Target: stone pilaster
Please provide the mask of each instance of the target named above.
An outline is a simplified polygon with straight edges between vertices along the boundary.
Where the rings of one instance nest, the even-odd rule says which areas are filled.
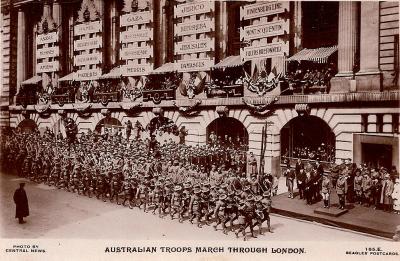
[[[166,37],[168,37],[166,34],[166,25],[167,27],[166,19],[167,19],[165,11],[165,0],[153,0],[153,5],[152,3],[153,8],[154,22],[153,20],[154,28],[153,26],[154,34],[154,43],[153,47],[154,53],[153,58],[154,56],[154,67],[156,68],[161,66],[165,61]]]
[[[111,64],[115,64],[117,61],[117,39],[118,41],[117,32],[117,24],[116,24],[118,17],[118,12],[116,6],[116,0],[111,0],[110,5],[110,10],[109,8],[110,16],[110,43],[111,44],[107,45],[109,58],[108,58]]]
[[[228,21],[227,6],[227,2],[225,1],[216,1],[215,4],[215,18],[216,22],[215,27],[215,36],[216,34],[215,44],[216,62],[223,60],[227,55],[228,29]]]
[[[379,66],[379,2],[361,2],[361,11],[360,40],[360,71],[356,74],[357,86],[357,91],[381,91],[381,83],[382,75]]]
[[[52,17],[54,21],[58,27],[58,46],[61,46],[62,40],[63,39],[61,26],[62,24],[62,8],[60,3],[59,0],[55,0],[53,3],[52,10]],[[58,75],[56,72],[54,76],[54,77],[57,82],[60,74],[61,73],[64,71],[63,64],[61,61],[61,57],[65,56],[64,55],[64,50],[63,48],[59,48],[59,60],[58,58],[59,64],[59,70]]]
[[[339,17],[338,40],[338,72],[336,76],[331,80],[331,92],[347,92],[351,90],[350,81],[353,75],[353,68],[356,61],[356,57],[358,46],[357,46],[359,34],[358,22],[359,8],[359,2],[343,2],[339,2]]]
[[[26,65],[27,61],[26,60],[26,27],[25,14],[24,10],[20,8],[18,11],[18,22],[17,43],[17,94],[19,91],[21,82],[23,82],[26,78],[27,74]]]

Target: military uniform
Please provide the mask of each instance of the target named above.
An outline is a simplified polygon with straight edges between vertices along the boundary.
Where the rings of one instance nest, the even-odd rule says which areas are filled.
[[[258,225],[259,227],[259,234],[263,234],[262,228],[262,224],[266,221],[267,221],[267,231],[272,233],[270,225],[270,218],[269,214],[271,210],[272,201],[270,197],[270,193],[269,192],[265,192],[262,196],[257,196],[256,199],[256,212],[255,210],[256,216],[256,221],[254,225],[254,226]]]
[[[194,194],[191,198],[191,200],[189,206],[190,222],[193,223],[193,219],[196,218],[198,227],[201,227],[202,209],[202,200],[200,195],[201,191],[199,187],[196,187],[193,192],[194,192]]]
[[[170,213],[171,221],[174,217],[174,215],[178,213],[179,214],[181,210],[182,198],[182,187],[179,185],[178,185],[174,187],[174,191],[171,198],[171,209]]]
[[[354,178],[354,188],[356,200],[356,203],[361,204],[362,202],[362,185],[363,177],[360,175],[355,174],[357,175]],[[359,174],[359,171],[358,172]]]
[[[239,221],[240,227],[238,231],[235,234],[238,239],[238,233],[242,232],[243,236],[244,236],[244,240],[246,240],[245,233],[246,228],[250,226],[251,236],[253,237],[257,237],[254,235],[253,226],[253,219],[255,215],[255,211],[254,198],[252,195],[249,195],[244,202],[239,208]]]
[[[339,177],[336,183],[336,191],[339,198],[339,207],[340,209],[344,209],[345,207],[345,196],[347,192],[347,180],[346,176],[342,173]]]
[[[227,234],[226,222],[229,220],[227,212],[227,205],[225,201],[227,199],[227,195],[225,194],[223,194],[219,196],[219,200],[217,201],[214,213],[217,223],[213,226],[216,231],[219,224],[222,224],[224,234]]]

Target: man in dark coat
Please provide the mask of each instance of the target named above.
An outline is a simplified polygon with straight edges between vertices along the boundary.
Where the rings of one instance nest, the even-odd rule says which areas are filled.
[[[28,201],[26,193],[24,189],[25,183],[20,183],[20,188],[16,189],[13,198],[16,205],[16,213],[15,218],[18,218],[20,224],[22,224],[26,222],[22,219],[25,217],[29,216],[29,210]]]

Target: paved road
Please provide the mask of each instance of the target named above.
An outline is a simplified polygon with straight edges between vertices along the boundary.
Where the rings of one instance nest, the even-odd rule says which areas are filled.
[[[172,221],[168,218],[162,219],[149,213],[144,213],[138,209],[131,209],[114,204],[60,190],[40,184],[36,184],[28,181],[25,188],[29,199],[30,213],[26,224],[20,225],[14,217],[15,213],[15,206],[12,200],[13,193],[23,179],[13,176],[0,174],[1,186],[0,190],[1,218],[1,234],[3,238],[70,238],[93,239],[164,240],[237,240],[232,232],[226,235],[219,231],[214,231],[212,227],[205,226],[201,229],[187,222],[181,224],[176,220]],[[279,216],[272,216],[271,222],[274,233],[268,233],[253,240],[295,241],[299,240],[350,241],[373,241],[380,240],[375,237],[336,229],[308,222],[301,221]]]

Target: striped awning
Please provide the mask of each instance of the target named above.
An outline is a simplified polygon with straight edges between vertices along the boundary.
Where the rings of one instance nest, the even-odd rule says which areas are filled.
[[[150,74],[163,74],[172,72],[176,71],[175,64],[170,62],[168,63],[166,63],[154,70],[149,73]]]
[[[72,71],[70,74],[66,75],[61,78],[58,79],[59,82],[72,81],[73,81],[74,74]]]
[[[221,69],[225,68],[242,66],[244,63],[241,59],[240,55],[236,55],[238,56],[229,56],[224,59],[212,67],[214,69]]]
[[[28,85],[37,84],[43,79],[40,76],[36,75],[22,82],[21,85]]]
[[[100,76],[99,79],[118,79],[122,77],[122,72],[120,68],[121,67],[115,67],[111,69],[110,72],[107,73]]]
[[[320,63],[326,63],[329,57],[338,50],[337,46],[333,46],[329,47],[324,47],[313,49],[308,49],[306,48],[293,55],[293,56],[287,59],[287,61],[304,61],[304,60],[308,61],[312,61]]]

